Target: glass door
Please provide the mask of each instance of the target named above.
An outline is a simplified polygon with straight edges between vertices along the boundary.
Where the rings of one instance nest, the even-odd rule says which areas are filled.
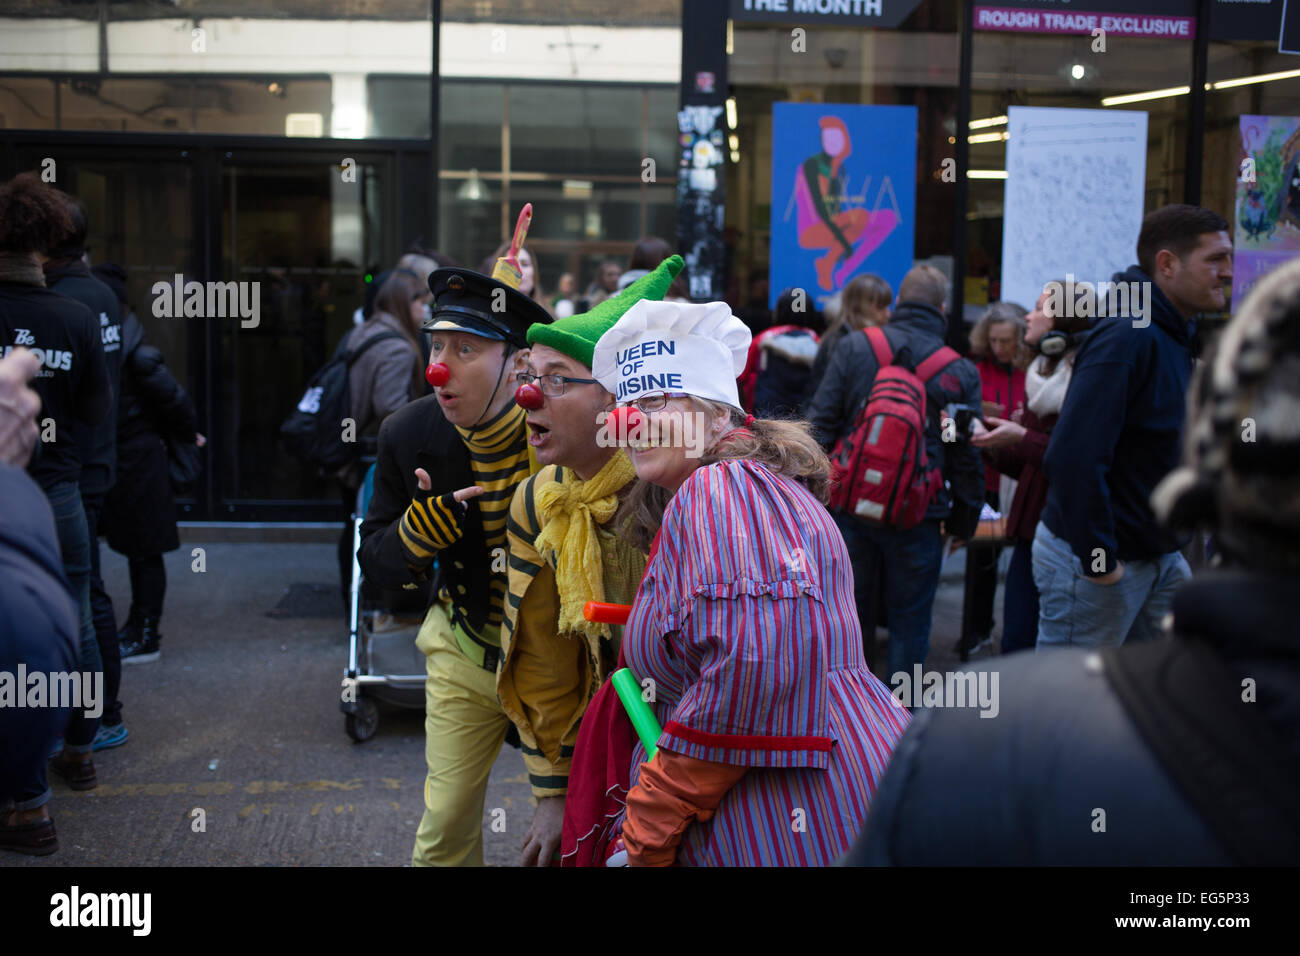
[[[389,159],[243,152],[227,155],[220,169],[221,281],[237,283],[245,312],[216,324],[213,400],[219,412],[218,437],[224,450],[219,467],[219,516],[231,521],[270,517],[267,506],[274,506],[274,517],[318,520],[337,512],[338,488],[331,475],[323,479],[286,454],[279,441],[279,425],[296,405],[308,380],[333,353],[364,301],[367,282],[395,258],[391,240],[382,227],[388,220],[391,173]]]

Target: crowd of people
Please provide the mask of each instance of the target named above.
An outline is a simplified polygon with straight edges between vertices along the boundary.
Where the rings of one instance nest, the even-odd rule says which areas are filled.
[[[507,737],[518,738],[537,808],[519,847],[523,866],[1253,863],[1296,860],[1296,627],[1288,596],[1299,570],[1300,262],[1284,265],[1261,282],[1201,358],[1196,317],[1224,310],[1232,271],[1228,223],[1203,208],[1173,204],[1144,217],[1132,265],[1115,279],[1150,287],[1150,314],[1097,318],[1049,275],[1036,302],[990,304],[962,355],[951,347],[949,278],[931,265],[915,265],[894,289],[877,275],[858,275],[820,312],[803,289],[782,290],[772,313],[715,302],[690,302],[679,258],[662,239],[643,239],[626,268],[604,261],[584,295],[567,273],[548,294],[531,254],[507,242],[474,271],[427,250],[412,251],[380,278],[339,353],[352,355],[348,399],[364,447],[336,477],[349,512],[364,468],[375,467],[356,558],[366,581],[389,593],[423,594],[417,645],[426,659],[424,813],[414,837],[414,866],[481,865],[487,777]],[[0,363],[2,494],[22,502],[43,491],[50,507],[25,510],[28,527],[0,530],[0,565],[24,556],[22,574],[64,597],[29,610],[48,640],[5,619],[5,659],[110,671],[104,636],[121,659],[157,652],[157,558],[174,540],[158,534],[130,553],[135,602],[123,636],[96,595],[95,526],[112,531],[134,502],[98,449],[116,440],[117,470],[141,474],[138,403],[168,409],[159,428],[196,440],[192,411],[125,320],[119,371],[109,373],[92,310],[115,322],[125,298],[90,289],[69,201],[27,178],[0,189],[0,332],[32,328],[93,358],[70,375],[40,378],[21,349]],[[888,629],[886,678],[923,670],[944,556],[972,540],[987,508],[1003,509],[1010,557],[1003,604],[1001,698],[993,714],[948,702],[903,701],[874,673],[876,625]],[[76,785],[93,785],[94,724],[3,711],[0,848],[51,852],[44,742],[62,729],[64,744],[49,766]],[[974,642],[994,635],[999,553],[987,548],[970,565]],[[67,422],[78,442],[41,449],[25,477],[37,410]],[[1181,550],[1191,541],[1214,559],[1195,579]],[[626,668],[645,708],[628,701],[613,676]],[[344,588],[353,556],[349,532],[339,551]],[[493,267],[517,254],[516,276]]]
[[[166,579],[162,555],[179,547],[168,444],[202,446],[193,405],[128,306],[124,269],[110,262],[91,267],[86,252],[88,222],[82,202],[26,173],[0,186],[0,345],[4,350],[1,405],[7,417],[3,458],[5,562],[6,566],[0,668],[3,673],[79,674],[85,685],[102,687],[101,707],[59,705],[25,709],[9,699],[0,708],[0,849],[43,855],[57,850],[57,835],[49,810],[48,770],[65,780],[72,790],[92,790],[99,784],[92,753],[122,745],[129,738],[119,698],[121,665],[157,661]],[[130,562],[131,605],[122,629],[100,574],[100,535]]]
[[[811,310],[803,290],[782,291],[773,314],[669,298],[682,262],[666,257],[583,311],[544,314],[526,295],[481,273],[442,269],[431,277],[434,394],[402,409],[379,429],[377,494],[361,530],[363,571],[391,588],[426,578],[436,561],[446,576],[418,638],[428,657],[425,815],[415,839],[414,865],[480,864],[486,776],[510,727],[517,729],[538,807],[520,848],[523,865],[715,865],[950,862],[1088,863],[1249,862],[1281,856],[1266,839],[1235,846],[1242,821],[1201,798],[1216,786],[1196,761],[1170,759],[1148,735],[1153,705],[1134,703],[1172,658],[1218,692],[1216,718],[1233,709],[1232,675],[1249,660],[1269,687],[1269,705],[1230,718],[1245,734],[1298,740],[1284,691],[1295,644],[1272,640],[1278,605],[1251,615],[1239,650],[1224,594],[1296,561],[1286,533],[1269,527],[1263,502],[1226,499],[1214,482],[1237,467],[1258,494],[1282,488],[1278,462],[1300,446],[1279,410],[1299,393],[1300,267],[1280,268],[1223,332],[1219,363],[1238,372],[1203,399],[1204,430],[1179,466],[1196,315],[1223,310],[1231,272],[1227,222],[1203,208],[1169,205],[1144,219],[1133,267],[1116,278],[1151,285],[1152,315],[1099,320],[1049,278],[1033,308],[994,302],[971,332],[969,359],[949,348],[948,279],[930,265],[912,268],[895,293],[877,276],[854,277],[828,317]],[[943,554],[970,539],[988,506],[1004,507],[1010,555],[1001,650],[1041,649],[1049,655],[1017,655],[1001,721],[970,708],[904,707],[870,668],[876,624],[888,626],[888,676],[924,666]],[[912,519],[874,501],[852,463],[871,460],[872,408],[908,381],[923,395],[911,483],[898,489]],[[1268,453],[1238,451],[1224,405],[1245,416],[1258,401],[1269,422]],[[973,570],[977,638],[993,633],[997,554]],[[1194,529],[1226,566],[1193,583],[1178,547]],[[634,722],[611,677],[626,667],[655,720]],[[1031,822],[1003,811],[1001,787],[989,783],[989,753]],[[1085,808],[1110,806],[1124,836],[1105,841]],[[1283,812],[1263,782],[1252,797],[1272,826]],[[1052,771],[1048,753],[1079,746],[1086,759]],[[588,603],[626,605],[626,617],[584,616]],[[488,577],[481,570],[504,542],[509,567]],[[1257,564],[1254,534],[1273,542],[1268,565]],[[1155,715],[1179,730],[1180,699]],[[1184,729],[1204,756],[1203,721]],[[421,458],[448,462],[437,476],[415,466]],[[1239,528],[1235,545],[1217,537],[1227,521]],[[1161,833],[1166,812],[1177,821],[1177,835]],[[1197,615],[1217,599],[1210,627]]]

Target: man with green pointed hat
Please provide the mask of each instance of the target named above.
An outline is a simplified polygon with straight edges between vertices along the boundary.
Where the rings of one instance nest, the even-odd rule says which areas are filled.
[[[559,848],[569,770],[580,722],[591,696],[615,667],[622,627],[584,620],[585,602],[631,603],[647,558],[617,533],[616,513],[637,477],[626,452],[613,441],[603,420],[614,399],[590,374],[595,344],[637,300],[662,300],[684,263],[676,254],[624,290],[585,313],[528,328],[527,368],[519,372],[516,399],[527,411],[528,441],[542,469],[517,487],[506,524],[509,554],[508,591],[497,689],[502,706],[518,730],[537,809],[521,846],[522,865],[553,865]]]

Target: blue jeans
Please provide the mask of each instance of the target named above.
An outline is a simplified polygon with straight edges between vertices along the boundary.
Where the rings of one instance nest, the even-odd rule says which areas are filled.
[[[883,576],[884,601],[887,609],[889,637],[887,675],[904,672],[910,675],[914,664],[923,664],[928,654],[933,604],[939,581],[943,542],[938,520],[926,520],[915,528],[904,530],[872,525],[850,515],[835,513],[834,517],[844,537],[853,568],[856,598],[864,634],[874,632],[875,581],[878,574]]]
[[[1034,648],[1039,628],[1039,594],[1033,578],[1030,542],[1018,540],[1014,547],[1004,586],[1004,618],[1001,642],[1001,653],[1006,654],[1021,650]]]
[[[90,599],[91,555],[86,517],[79,487],[76,482],[61,482],[45,490],[53,512],[64,566],[73,600],[79,611],[80,629],[80,647],[77,668],[82,673],[91,674],[104,671],[94,625]],[[82,709],[74,709],[64,732],[65,749],[75,753],[89,753],[100,721],[99,717],[86,717]]]
[[[1123,562],[1124,575],[1112,585],[1099,584],[1084,574],[1082,563],[1064,540],[1054,535],[1040,520],[1032,547],[1033,577],[1041,598],[1037,650],[1074,645],[1093,647],[1157,639],[1163,635],[1163,620],[1170,610],[1173,593],[1192,575],[1181,553],[1174,551],[1154,559]]]

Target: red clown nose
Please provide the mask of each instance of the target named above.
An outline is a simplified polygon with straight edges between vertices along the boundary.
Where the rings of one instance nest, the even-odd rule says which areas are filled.
[[[446,385],[450,377],[450,373],[449,369],[445,364],[439,363],[431,363],[426,370],[426,379],[431,386],[436,387],[441,387]]]
[[[532,384],[526,384],[518,387],[515,394],[515,403],[528,411],[540,409],[544,403],[543,394],[539,388]]]
[[[639,427],[643,417],[639,410],[632,406],[621,406],[609,413],[608,422],[617,440],[621,443],[626,443],[631,432]]]

